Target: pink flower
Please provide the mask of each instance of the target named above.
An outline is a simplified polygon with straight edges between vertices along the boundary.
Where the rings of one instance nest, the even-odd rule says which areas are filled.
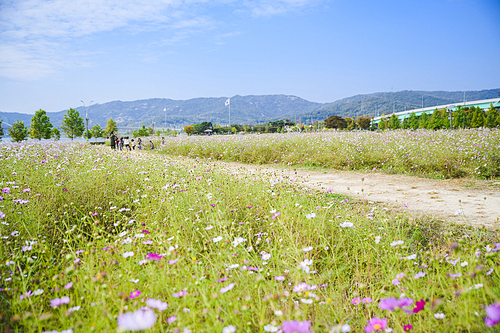
[[[178,257],[177,259],[169,260],[169,265],[172,265],[176,263],[179,259]]]
[[[156,321],[156,315],[153,310],[143,310],[139,309],[134,312],[128,312],[118,315],[117,321],[119,328],[125,331],[136,331],[145,330],[153,327]]]
[[[70,300],[71,299],[67,296],[63,296],[65,297],[57,298],[50,300],[51,306],[52,307],[54,308],[59,306],[63,304],[68,304]]]
[[[172,294],[174,295],[171,295],[175,298],[179,298],[184,296],[187,295],[188,292],[186,291],[181,291],[177,293]]]
[[[415,313],[417,313],[423,310],[425,306],[426,302],[422,299],[419,301],[418,301],[415,303],[416,307],[414,308],[412,312]]]
[[[310,322],[308,321],[302,321],[302,322],[295,320],[291,320],[293,321],[285,321],[283,322],[281,327],[283,332],[286,333],[313,333],[310,329]]]
[[[152,261],[157,261],[161,260],[162,256],[158,254],[149,252],[146,256],[146,259]]]
[[[134,290],[136,291],[131,292],[129,296],[130,299],[133,299],[139,297],[139,296],[141,293],[142,292],[138,290]]]
[[[401,308],[409,306],[413,304],[413,300],[408,298],[403,297],[399,299],[399,300],[394,297],[388,297],[390,298],[383,299],[380,301],[379,308],[383,310],[388,310],[393,311],[397,309],[398,307]]]
[[[494,303],[491,305],[487,306],[485,310],[486,310],[487,317],[485,319],[485,324],[488,328],[489,327],[493,326],[500,322],[500,304],[498,303]]]
[[[368,321],[367,326],[365,326],[364,331],[367,333],[375,332],[379,332],[386,328],[387,326],[387,319],[382,319],[375,317]]]
[[[368,297],[365,298],[364,299],[363,297],[362,302],[366,304],[366,303],[370,303],[372,302],[372,298]]]
[[[399,280],[398,278],[397,278],[393,280],[392,283],[393,285],[398,286],[400,281]]]
[[[73,282],[70,282],[64,286],[65,289],[69,289],[72,288],[73,284]]]
[[[356,305],[360,304],[361,303],[361,299],[358,297],[356,297],[351,300],[351,304]]]
[[[229,277],[223,277],[225,278],[218,279],[217,282],[222,283],[220,282],[224,282],[229,279],[227,278]]]
[[[175,315],[168,318],[167,319],[167,323],[169,323],[169,324],[174,322],[176,320],[176,316]]]
[[[275,280],[278,281],[284,281],[285,279],[285,277],[283,276],[275,276]]]

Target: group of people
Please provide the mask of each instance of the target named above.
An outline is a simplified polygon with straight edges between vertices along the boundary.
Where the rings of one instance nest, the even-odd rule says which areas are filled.
[[[128,136],[118,138],[113,131],[112,133],[111,131],[110,138],[110,143],[111,149],[114,149],[122,151],[123,150],[130,151],[135,150],[136,146],[139,150],[143,149],[142,143],[143,145],[141,138],[137,138],[137,142],[133,138],[131,139],[130,140]],[[150,140],[149,139],[150,149],[154,149],[154,143]]]

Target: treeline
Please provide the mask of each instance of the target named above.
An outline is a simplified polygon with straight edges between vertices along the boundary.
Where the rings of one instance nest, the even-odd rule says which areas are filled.
[[[436,129],[450,128],[450,112],[446,109],[435,109],[432,115],[425,113],[419,116],[412,112],[402,123],[394,113],[390,118],[382,119],[378,124],[378,129],[396,129],[400,128],[407,129],[416,129],[420,128],[438,130]],[[481,127],[494,128],[500,126],[500,113],[491,103],[489,110],[485,111],[478,107],[468,107],[458,106],[456,111],[452,111],[451,128],[477,128]]]
[[[184,127],[184,132],[190,135],[198,135],[221,134],[228,134],[241,132],[250,133],[274,133],[281,132],[293,127],[302,125],[288,120],[278,120],[259,125],[249,125],[231,124],[231,126],[222,126],[218,124],[212,124],[212,122],[201,122],[203,123],[189,125]]]

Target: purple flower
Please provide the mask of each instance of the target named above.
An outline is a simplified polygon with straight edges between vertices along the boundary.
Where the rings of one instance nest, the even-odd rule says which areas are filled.
[[[73,282],[71,282],[67,283],[64,287],[65,289],[69,289],[72,288],[73,284]]]
[[[295,320],[291,320],[293,321],[285,321],[282,323],[282,327],[281,327],[284,333],[313,333],[310,329],[310,325],[311,325],[309,321],[302,321],[302,322]]]
[[[178,257],[177,259],[169,260],[169,265],[172,265],[176,263],[179,259]]]
[[[233,289],[233,288],[235,284],[233,283],[230,284],[226,287],[224,287],[220,289],[220,293],[225,293],[230,290]]]
[[[168,304],[166,302],[162,302],[161,300],[152,299],[148,299],[147,298],[146,303],[150,308],[158,309],[156,310],[162,311],[166,310],[168,308]]]
[[[367,326],[365,326],[364,331],[367,333],[375,332],[379,332],[386,328],[387,326],[387,319],[382,319],[375,317],[368,321]]]
[[[146,256],[146,259],[152,261],[159,261],[162,257],[161,255],[154,253],[149,252]]]
[[[6,194],[10,194],[10,188],[7,187],[2,189],[2,193]]]
[[[4,214],[1,210],[0,213],[0,219],[4,219],[6,217],[5,212]]]
[[[171,295],[175,298],[179,298],[184,296],[189,292],[185,291],[181,291],[177,293],[172,294],[174,295]]]
[[[63,296],[65,297],[57,298],[50,300],[51,306],[52,307],[54,308],[59,306],[63,304],[68,304],[70,300],[71,299],[67,296]]]
[[[281,281],[285,280],[285,277],[283,276],[276,276],[274,277],[276,281]]]
[[[498,303],[493,303],[493,304],[486,307],[486,312],[487,316],[485,319],[485,324],[488,328],[489,327],[493,326],[500,322],[500,304]]]
[[[125,331],[139,331],[148,329],[154,326],[156,319],[156,315],[153,310],[143,310],[139,309],[134,312],[127,312],[119,315],[117,319],[118,325],[119,328]]]
[[[174,322],[176,320],[176,316],[175,315],[167,318],[167,323],[169,323],[169,324]]]

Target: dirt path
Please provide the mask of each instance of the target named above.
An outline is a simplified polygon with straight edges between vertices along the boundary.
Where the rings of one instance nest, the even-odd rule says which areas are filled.
[[[230,162],[207,160],[207,162],[217,164],[232,173],[250,173],[267,175],[265,177],[292,179],[312,189],[340,194],[371,201],[385,203],[395,209],[407,211],[412,214],[438,217],[451,222],[468,224],[477,227],[485,226],[490,229],[500,228],[500,181],[485,181],[466,179],[437,180],[400,175],[392,175],[376,172],[364,173],[360,172],[331,170],[325,171],[312,171],[276,166],[261,166]],[[188,160],[188,157],[168,156],[178,160]],[[129,156],[134,156],[135,152]],[[137,151],[141,153],[147,152]]]
[[[484,181],[464,179],[442,180],[437,180],[400,175],[391,175],[380,173],[366,173],[346,171],[309,171],[289,168],[269,167],[263,167],[238,163],[214,162],[219,164],[223,164],[233,171],[272,174],[276,177],[283,177],[295,179],[310,188],[322,191],[332,191],[332,193],[343,194],[370,201],[387,203],[394,208],[404,210],[414,214],[439,217],[451,222],[468,224],[477,227],[485,226],[491,229],[500,228],[500,181]]]

